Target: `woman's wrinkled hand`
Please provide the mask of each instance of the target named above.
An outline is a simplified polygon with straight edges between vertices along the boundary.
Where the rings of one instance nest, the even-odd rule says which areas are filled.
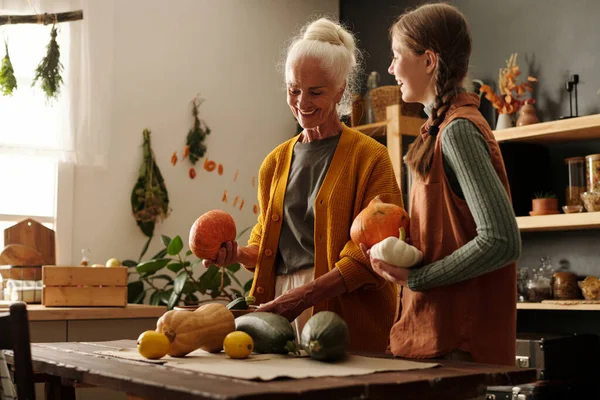
[[[234,263],[239,262],[238,247],[237,241],[229,241],[224,243],[217,254],[217,258],[214,260],[205,259],[201,262],[203,262],[204,267],[208,268],[212,265],[215,265],[221,267],[230,265]]]
[[[360,248],[363,253],[370,261],[372,267],[375,272],[379,275],[385,279],[389,281],[403,286],[407,286],[408,278],[410,273],[410,269],[406,268],[399,267],[391,265],[379,259],[373,258],[370,252],[365,245],[361,243]]]
[[[309,307],[304,300],[304,294],[301,286],[300,288],[293,289],[283,294],[277,298],[269,302],[261,304],[257,310],[257,311],[274,313],[284,317],[291,322],[297,318],[301,313]]]

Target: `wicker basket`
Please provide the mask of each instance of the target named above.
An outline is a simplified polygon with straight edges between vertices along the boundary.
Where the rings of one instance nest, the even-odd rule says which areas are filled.
[[[360,125],[364,114],[363,100],[359,94],[355,94],[353,99],[350,120],[351,127]]]
[[[420,116],[423,108],[421,104],[416,103],[412,104],[404,103],[402,100],[400,86],[398,85],[393,85],[389,86],[383,86],[370,90],[371,101],[376,122],[384,122],[387,118],[387,107],[391,105],[400,104],[402,105],[402,115]]]

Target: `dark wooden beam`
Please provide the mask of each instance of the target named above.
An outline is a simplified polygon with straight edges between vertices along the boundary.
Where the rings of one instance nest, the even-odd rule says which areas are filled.
[[[0,26],[14,24],[41,24],[48,25],[56,23],[75,21],[83,19],[83,10],[77,10],[73,11],[58,13],[48,13],[33,15],[0,15]]]

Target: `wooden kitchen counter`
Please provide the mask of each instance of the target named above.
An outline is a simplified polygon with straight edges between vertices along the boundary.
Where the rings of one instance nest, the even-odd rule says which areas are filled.
[[[166,312],[167,308],[164,306],[157,306],[134,304],[130,304],[125,307],[46,307],[40,304],[27,304],[27,310],[30,321],[56,321],[91,320],[114,319],[125,319],[158,318]]]
[[[164,306],[158,306],[130,304],[126,307],[46,307],[40,304],[28,304],[27,308],[30,325],[31,342],[57,342],[99,340],[136,339],[143,331],[156,328],[156,322],[168,309]]]

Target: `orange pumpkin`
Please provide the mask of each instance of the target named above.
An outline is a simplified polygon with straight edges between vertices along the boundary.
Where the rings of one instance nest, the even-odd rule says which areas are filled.
[[[378,195],[356,217],[351,227],[350,235],[352,240],[357,246],[362,243],[369,248],[388,237],[399,237],[400,228],[403,227],[408,238],[409,232],[410,221],[408,213],[401,207],[394,204],[384,203]]]
[[[220,210],[211,210],[198,218],[191,227],[189,238],[189,246],[194,255],[201,259],[215,260],[222,244],[228,241],[234,241],[236,238],[236,228],[235,223],[231,215],[224,211]]]

